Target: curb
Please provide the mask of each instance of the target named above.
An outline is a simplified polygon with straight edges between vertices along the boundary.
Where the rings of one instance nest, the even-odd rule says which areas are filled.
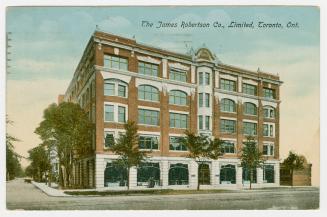
[[[45,183],[40,183],[32,181],[32,184],[39,189],[49,196],[56,197],[70,197],[73,195],[68,195],[61,191],[47,186]]]

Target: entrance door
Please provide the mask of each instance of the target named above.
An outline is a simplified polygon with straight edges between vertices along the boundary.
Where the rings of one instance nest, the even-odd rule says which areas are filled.
[[[199,179],[198,180],[200,185],[210,185],[210,172],[209,165],[207,164],[200,164],[199,167],[198,171],[199,177],[198,177]]]

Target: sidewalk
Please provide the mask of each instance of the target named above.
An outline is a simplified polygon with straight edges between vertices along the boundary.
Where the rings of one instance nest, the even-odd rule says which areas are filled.
[[[50,196],[59,197],[69,197],[72,195],[69,195],[65,194],[63,190],[54,189],[54,188],[48,186],[44,183],[41,183],[32,181],[32,184],[36,187],[38,188],[45,193]]]

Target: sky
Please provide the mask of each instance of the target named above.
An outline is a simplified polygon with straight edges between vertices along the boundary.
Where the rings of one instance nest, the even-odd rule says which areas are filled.
[[[10,65],[6,88],[6,112],[14,123],[8,127],[8,132],[21,140],[15,144],[17,152],[24,156],[28,156],[27,151],[40,143],[38,136],[34,134],[34,130],[42,120],[43,110],[50,104],[57,101],[58,94],[64,93],[71,79],[87,43],[97,26],[101,30],[130,38],[135,37],[138,42],[182,53],[186,53],[191,47],[195,49],[204,46],[208,48],[224,63],[256,71],[259,66],[260,70],[278,74],[284,83],[281,87],[281,105],[280,156],[283,160],[291,149],[304,156],[313,164],[312,179],[314,185],[319,185],[320,101],[320,55],[320,32],[319,9],[315,7],[275,6],[265,7],[216,6],[204,7],[171,7],[8,7],[6,13],[6,31],[11,32]],[[143,20],[153,22],[156,26],[158,21],[167,22],[179,22],[185,21],[213,23],[217,21],[227,26],[231,21],[242,22],[253,22],[280,23],[285,27],[281,29],[265,29],[255,28],[251,29],[207,28],[176,28],[172,29],[152,28],[146,28],[141,25]],[[291,21],[298,24],[299,28],[286,28],[286,24]],[[22,164],[25,166],[29,163],[23,159]]]

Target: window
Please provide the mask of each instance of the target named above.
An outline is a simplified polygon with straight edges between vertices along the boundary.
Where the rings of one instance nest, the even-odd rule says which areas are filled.
[[[114,96],[115,94],[115,84],[113,83],[109,83],[105,82],[104,87],[104,95],[109,96]]]
[[[169,139],[169,146],[170,150],[177,151],[187,151],[187,147],[183,144],[180,143],[180,139],[181,137],[174,136],[170,136]]]
[[[203,93],[199,93],[199,107],[203,107]]]
[[[202,130],[203,130],[203,117],[201,114],[199,117],[198,115],[199,123],[199,129]]]
[[[245,94],[252,95],[256,96],[257,94],[257,87],[255,85],[251,85],[249,84],[243,83],[242,87],[244,95]]]
[[[140,186],[145,186],[150,187],[159,186],[160,184],[160,168],[159,163],[150,163],[146,162],[148,163],[141,163],[137,169],[137,185]]]
[[[122,106],[118,106],[118,122],[122,122],[125,123],[126,121],[126,108]]]
[[[119,69],[128,70],[128,60],[125,58],[109,55],[104,55],[104,67],[111,68]]]
[[[159,90],[156,88],[152,86],[148,85],[140,85],[138,88],[138,99],[152,101],[159,101]]]
[[[187,105],[187,94],[185,92],[177,90],[173,90],[169,92],[169,102],[170,104],[181,105]]]
[[[263,136],[270,137],[274,137],[274,125],[272,124],[264,124],[263,127]]]
[[[222,98],[220,107],[221,111],[226,112],[236,112],[236,106],[234,101],[229,99],[225,99],[227,98],[223,99]]]
[[[105,148],[109,148],[113,146],[115,141],[114,138],[114,132],[104,132],[104,146]]]
[[[230,154],[228,153],[235,153],[235,147],[234,142],[230,141],[224,141],[222,145],[222,152],[226,154],[226,153]]]
[[[270,156],[274,156],[274,145],[270,143],[264,143],[263,146],[263,155]]]
[[[122,97],[126,97],[126,86],[119,84],[118,87],[118,96]]]
[[[138,71],[140,74],[152,76],[158,77],[158,65],[149,63],[141,62],[139,62],[138,65]]]
[[[187,80],[186,72],[184,71],[182,71],[170,70],[170,74],[169,76],[170,80],[174,80],[179,81],[186,82]]]
[[[209,93],[205,93],[205,105],[206,107],[210,107],[210,94]]]
[[[159,111],[150,110],[144,109],[139,109],[138,112],[138,123],[140,124],[153,125],[158,126],[159,124]]]
[[[257,135],[257,125],[256,123],[248,122],[243,122],[243,131],[244,135]]]
[[[275,109],[273,107],[269,106],[265,106],[264,109],[264,117],[267,118],[275,118]]]
[[[235,120],[231,120],[221,119],[220,124],[220,131],[224,133],[235,133],[236,131],[236,122]]]
[[[116,163],[107,163],[104,173],[104,186],[107,187],[111,187],[126,186],[127,184],[127,169],[121,166],[120,164]]]
[[[158,150],[159,148],[159,138],[158,136],[146,135],[140,135],[139,138],[139,148],[142,149]]]
[[[256,168],[248,169],[250,168],[243,167],[242,174],[243,183],[246,182],[250,182],[251,178],[251,174],[252,176],[252,183],[257,183],[257,173]]]
[[[249,115],[257,115],[257,108],[255,104],[246,102],[245,104],[244,102],[244,114]]]
[[[210,73],[205,73],[205,85],[210,85]]]
[[[189,178],[188,165],[186,164],[176,163],[178,164],[172,164],[170,165],[169,174],[169,178],[168,176],[169,181],[169,185],[187,185],[189,182]]]
[[[220,88],[224,90],[232,91],[236,91],[236,82],[231,80],[224,79],[220,79]]]
[[[210,130],[210,116],[205,116],[205,128],[206,130]]]
[[[104,82],[104,95],[107,96],[114,96],[127,97],[126,90],[128,85],[124,82],[120,80],[116,79],[106,79]]]
[[[199,85],[203,85],[203,72],[199,72]]]
[[[263,88],[263,96],[264,98],[275,99],[275,90],[267,88]]]
[[[105,121],[114,121],[114,105],[105,105]]]
[[[222,165],[220,169],[220,184],[236,184],[236,170],[235,165],[227,164],[229,165]]]
[[[264,183],[274,183],[274,166],[272,165],[264,165],[263,172],[263,179]]]
[[[170,114],[170,127],[175,128],[187,128],[187,116],[188,116],[187,114],[171,113]]]

